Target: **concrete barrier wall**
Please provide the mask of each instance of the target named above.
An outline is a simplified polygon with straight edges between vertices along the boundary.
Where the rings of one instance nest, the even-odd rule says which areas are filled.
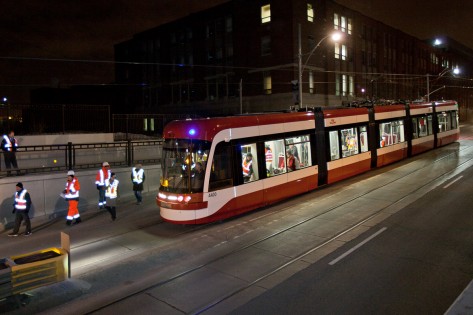
[[[22,182],[24,186],[30,193],[32,200],[32,207],[29,214],[31,219],[53,219],[59,217],[65,217],[67,211],[68,203],[58,195],[64,190],[67,178],[66,172],[60,173],[43,174],[14,177],[0,178],[0,231],[7,229],[12,228],[15,220],[15,214],[12,214],[14,200],[15,186],[18,182]],[[86,213],[87,209],[92,209],[98,204],[98,193],[95,183],[95,177],[98,170],[85,170],[76,172],[76,177],[78,178],[81,185],[79,207],[80,213]],[[119,198],[133,196],[131,177],[131,168],[118,168],[112,170],[120,182],[119,187]],[[144,165],[146,179],[144,185],[144,193],[149,192],[157,192],[159,188],[159,183],[161,175],[161,169],[160,165]]]
[[[15,136],[20,146],[48,145],[68,144],[66,143],[71,142],[74,144],[95,143],[109,143],[114,142],[114,133],[92,133],[90,134],[69,134],[47,135],[28,136],[16,135]]]

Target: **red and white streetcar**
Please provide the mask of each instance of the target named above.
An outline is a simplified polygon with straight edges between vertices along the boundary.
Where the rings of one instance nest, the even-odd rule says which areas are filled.
[[[305,112],[268,113],[227,117],[174,121],[165,126],[162,160],[162,178],[157,200],[162,219],[179,224],[201,224],[228,218],[284,199],[403,159],[422,152],[457,141],[459,137],[458,104],[454,101],[440,101],[442,102],[383,105],[366,107],[320,108]]]

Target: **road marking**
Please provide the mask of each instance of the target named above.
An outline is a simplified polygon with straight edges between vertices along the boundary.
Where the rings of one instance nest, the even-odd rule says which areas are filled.
[[[386,230],[387,230],[387,227],[383,227],[377,232],[372,235],[357,245],[335,259],[330,262],[329,265],[333,265],[347,256],[365,244],[380,234]]]
[[[453,184],[457,181],[461,179],[463,176],[462,174],[461,176],[460,176],[445,186],[443,188],[445,189],[449,187],[449,186]]]

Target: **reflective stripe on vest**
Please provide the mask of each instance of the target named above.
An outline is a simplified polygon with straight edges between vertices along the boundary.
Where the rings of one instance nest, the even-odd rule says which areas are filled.
[[[273,155],[271,150],[267,150],[265,154],[266,163],[267,162],[272,162],[273,158]]]
[[[133,182],[137,184],[141,184],[143,181],[143,177],[144,171],[145,170],[141,169],[138,171],[136,171],[136,168],[133,168],[133,172],[132,170],[133,176]]]
[[[24,189],[23,190],[19,196],[17,191],[15,194],[15,209],[21,210],[25,210],[27,206],[25,196],[27,191],[28,190]]]
[[[104,169],[103,168],[99,170],[97,176],[96,175],[96,180],[95,184],[102,186],[105,185],[105,180],[108,180],[106,179],[110,178],[111,171],[110,170],[106,170],[107,174],[104,173]]]
[[[243,175],[245,176],[249,176],[250,171],[250,167],[252,164],[252,160],[249,161],[249,162],[245,159],[242,166],[243,168]]]
[[[5,142],[4,148],[5,148],[9,151],[13,151],[12,146],[13,148],[12,142],[11,144],[10,138],[6,135],[4,135],[3,138],[5,139],[6,143]],[[19,146],[17,144],[15,140],[15,147]]]
[[[66,182],[66,193],[65,198],[70,199],[79,197],[79,191],[75,189],[76,178],[75,178],[70,182]]]
[[[111,199],[113,199],[117,198],[118,194],[118,186],[119,182],[116,178],[112,183],[109,183],[107,179],[107,189],[105,193],[105,196]]]

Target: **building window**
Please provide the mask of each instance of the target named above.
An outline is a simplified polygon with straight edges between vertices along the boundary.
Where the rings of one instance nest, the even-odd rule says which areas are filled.
[[[271,21],[271,15],[270,8],[270,4],[268,4],[261,7],[261,17],[262,23],[267,23]]]
[[[229,33],[233,31],[233,28],[232,17],[226,17],[225,22],[226,32]]]
[[[267,94],[271,94],[272,92],[272,82],[271,75],[269,73],[265,73],[264,76],[263,81],[263,85],[264,93]]]
[[[307,7],[307,19],[309,22],[313,22],[314,18],[314,13],[312,4],[309,4],[308,2]]]
[[[314,84],[314,78],[313,71],[309,71],[309,92],[310,94],[314,94],[315,93]]]
[[[347,89],[348,91],[347,85],[348,87],[347,80],[347,75],[342,75],[342,95],[345,96],[347,95]]]
[[[347,49],[346,45],[337,43],[335,43],[334,48],[334,55],[335,59],[347,60]]]
[[[352,34],[352,21],[351,19],[344,16],[342,16],[336,13],[334,13],[334,29],[337,30],[344,32],[348,34]]]
[[[335,94],[336,96],[340,96],[340,80],[341,76],[340,74],[336,74],[335,81]]]
[[[353,96],[354,94],[354,77],[349,75],[343,74],[336,74],[335,81],[335,95],[338,96],[345,96],[349,95]]]
[[[354,77],[352,76],[348,76],[349,82],[349,94],[350,96],[354,96]]]
[[[266,56],[271,54],[271,37],[269,36],[263,36],[261,39],[261,56]]]

